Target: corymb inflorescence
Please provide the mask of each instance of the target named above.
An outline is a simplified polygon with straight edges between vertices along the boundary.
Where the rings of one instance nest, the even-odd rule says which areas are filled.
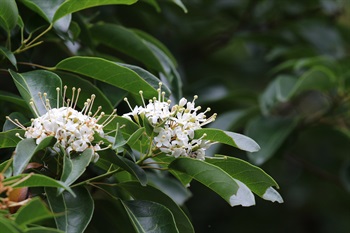
[[[81,89],[72,88],[72,95],[71,99],[66,99],[66,94],[67,86],[64,86],[62,98],[60,98],[61,92],[60,88],[56,88],[57,94],[57,107],[52,109],[46,93],[38,93],[42,103],[45,107],[46,113],[40,116],[34,101],[29,102],[32,108],[37,117],[31,120],[31,125],[28,127],[23,126],[17,119],[12,120],[9,116],[7,119],[25,131],[24,138],[34,138],[38,145],[45,137],[53,136],[58,140],[53,149],[58,151],[61,146],[68,154],[74,152],[82,152],[88,148],[92,148],[95,152],[101,150],[101,146],[102,142],[94,142],[94,134],[104,135],[103,128],[111,122],[116,116],[116,109],[108,117],[104,117],[105,113],[101,111],[102,107],[98,107],[97,111],[93,115],[92,109],[95,98],[94,94],[84,103],[84,107],[79,111],[76,109]],[[61,107],[60,107],[60,99],[62,99]]]

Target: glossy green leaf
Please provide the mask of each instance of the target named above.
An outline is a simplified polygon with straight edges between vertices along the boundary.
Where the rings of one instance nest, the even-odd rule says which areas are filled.
[[[251,152],[255,152],[259,150],[260,148],[258,144],[252,139],[244,135],[236,133],[225,131],[218,129],[208,128],[205,128],[201,129],[195,130],[195,138],[199,138],[206,134],[204,138],[205,140],[209,140],[214,142],[218,142],[238,148],[245,151]]]
[[[85,9],[92,7],[105,5],[118,4],[125,4],[129,5],[134,3],[138,0],[86,0],[82,2],[81,0],[71,0],[69,1],[65,1],[57,10],[53,18],[53,22],[57,21],[57,20],[66,15],[69,14]]]
[[[157,90],[153,87],[135,72],[129,69],[110,61],[104,59],[93,57],[72,57],[64,60],[57,64],[56,69],[61,70],[69,71],[78,74],[87,76],[92,78],[115,86],[130,92],[134,94],[139,95],[139,91],[142,90],[145,98],[152,98],[157,95]]]
[[[12,168],[11,166],[12,160],[8,160],[4,161],[4,162],[0,164],[0,174],[1,172],[4,176],[6,178],[12,175]]]
[[[12,52],[6,48],[2,46],[0,46],[0,55],[2,54],[4,56],[10,61],[13,66],[17,69],[17,63],[16,58]]]
[[[10,70],[10,73],[21,95],[25,101],[29,104],[30,100],[34,102],[38,113],[40,116],[46,113],[47,111],[44,105],[42,100],[39,95],[39,92],[43,94],[43,93],[47,93],[47,97],[50,101],[51,108],[55,108],[57,105],[57,96],[62,103],[61,96],[58,97],[56,89],[57,87],[61,88],[62,84],[60,78],[55,74],[51,72],[42,70],[32,71],[25,73],[17,73]],[[32,108],[31,109],[34,115],[36,115]]]
[[[206,162],[214,165],[221,168],[226,172],[232,177],[242,182],[253,192],[262,198],[274,202],[276,201],[280,203],[283,202],[281,196],[271,187],[275,185],[278,189],[278,185],[274,179],[267,174],[260,168],[240,159],[226,156],[219,156],[221,157],[206,158]]]
[[[0,26],[8,32],[16,26],[18,18],[18,10],[17,5],[15,0],[3,0],[1,1],[0,14]]]
[[[173,214],[167,208],[162,205],[158,203],[149,201],[141,200],[135,200],[131,201],[122,201],[124,207],[128,213],[130,218],[131,218],[138,233],[144,233],[148,232],[159,233],[165,232],[170,233],[175,233],[179,232],[175,224],[175,220]]]
[[[68,156],[65,156],[63,161],[64,161],[62,174],[61,177],[61,181],[68,186],[69,186],[77,180],[84,172],[91,161],[94,154],[94,152],[92,149],[88,148],[82,153],[77,155],[73,158]]]
[[[94,203],[92,198],[88,190],[84,187],[77,187],[73,189],[76,196],[74,197],[69,192],[65,192],[58,196],[56,189],[51,189],[47,188],[45,189],[48,200],[49,205],[52,211],[58,215],[54,216],[56,222],[57,228],[61,230],[66,233],[84,232],[92,217],[94,209]]]
[[[101,154],[101,158],[110,162],[111,163],[116,165],[120,167],[131,174],[138,179],[138,180],[143,186],[147,184],[147,177],[145,171],[138,165],[132,161],[123,157],[120,156],[114,153],[103,153],[105,154]]]
[[[258,117],[249,123],[246,129],[245,134],[250,137],[257,141],[261,146],[261,150],[255,153],[248,153],[249,160],[255,164],[260,165],[272,157],[282,144],[295,128],[297,124],[297,120],[293,119],[285,118],[262,117]]]
[[[161,191],[151,186],[142,186],[136,182],[127,182],[118,184],[118,187],[125,189],[134,199],[139,200],[144,200],[156,202],[164,206],[170,210],[174,217],[176,225],[180,233],[181,232],[185,232],[189,233],[194,232],[193,226],[188,218],[181,208],[170,198],[165,194]]]
[[[157,0],[142,0],[142,1],[147,3],[151,5],[155,8],[157,12],[161,12],[161,9],[157,2]]]
[[[31,9],[45,19],[47,22],[51,23],[55,22],[53,20],[54,15],[61,5],[61,4],[65,2],[65,0],[52,0],[48,1],[36,0],[21,0],[27,7]],[[71,15],[66,13],[65,17],[56,22],[56,19],[54,26],[55,28],[65,32],[68,31],[71,20]]]
[[[221,168],[207,162],[195,159],[189,158],[177,158],[169,165],[169,169],[171,169],[185,173],[209,188],[218,194],[232,206],[240,205],[245,206],[250,206],[255,204],[254,196],[250,191],[243,183],[232,177],[226,172]]]
[[[47,176],[38,174],[31,173],[29,174],[21,174],[17,176],[13,176],[5,179],[3,183],[12,184],[10,185],[14,188],[29,187],[48,187],[63,188],[69,192],[73,194],[74,194],[70,188],[60,181],[58,181]]]
[[[114,150],[125,145],[127,141],[125,140],[123,136],[120,128],[119,123],[117,123],[114,139],[114,144],[113,142],[112,149]]]
[[[46,206],[40,199],[40,198],[36,197],[31,200],[22,207],[19,210],[16,215],[15,222],[21,226],[22,227],[29,224],[32,224],[41,220],[53,217],[53,214],[48,210]]]
[[[0,132],[0,148],[7,148],[16,147],[19,141],[21,141],[21,139],[15,135],[17,134],[17,133],[23,136],[23,132],[25,131],[18,129],[14,129],[12,130],[7,131],[3,132]]]
[[[67,96],[72,96],[72,87],[81,88],[81,90],[77,104],[81,109],[84,107],[84,104],[88,98],[91,98],[91,95],[95,93],[96,97],[94,101],[94,105],[92,109],[94,113],[100,105],[101,106],[103,111],[107,114],[112,112],[113,111],[113,107],[111,103],[102,91],[90,82],[76,75],[70,73],[64,72],[59,72],[59,71],[55,73],[57,73],[61,79],[63,85],[67,85]]]
[[[19,96],[9,92],[1,91],[0,92],[0,100],[9,102],[13,104],[17,105],[21,107],[26,108],[28,107],[27,103]]]
[[[45,138],[37,145],[34,139],[30,138],[21,140],[17,145],[15,152],[15,155],[13,159],[13,169],[14,175],[18,175],[24,171],[27,165],[33,156],[39,151],[47,148],[48,147],[52,146],[56,143],[57,139],[52,136],[50,137]]]
[[[153,52],[144,42],[140,37],[131,30],[121,26],[113,24],[100,24],[91,28],[91,34],[95,40],[101,43],[119,51],[141,62],[146,65],[149,69],[153,69],[159,71],[163,71],[163,68],[160,63],[158,59]]]

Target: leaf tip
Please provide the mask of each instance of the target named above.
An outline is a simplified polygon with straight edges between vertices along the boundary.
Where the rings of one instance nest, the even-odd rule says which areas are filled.
[[[263,199],[274,202],[282,203],[284,202],[282,197],[281,196],[274,188],[270,187],[269,188],[268,187],[262,197]]]

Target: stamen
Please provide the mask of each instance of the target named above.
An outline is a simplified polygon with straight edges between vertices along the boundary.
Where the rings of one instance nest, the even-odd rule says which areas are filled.
[[[7,121],[8,120],[15,125],[20,128],[24,130],[26,130],[26,127],[23,126],[18,120],[18,119],[13,120],[8,116],[6,116]]]
[[[102,148],[99,150],[98,151],[106,150],[112,147],[112,145],[110,143],[107,147],[103,148]]]
[[[195,95],[192,102],[193,104],[197,98],[198,100],[198,95]]]
[[[128,105],[131,111],[133,111],[133,109],[130,104],[127,98],[125,96],[124,100]]]
[[[91,101],[89,109],[88,113],[89,112],[91,112],[93,106],[94,100],[96,96],[97,95],[93,94],[91,96]]]
[[[58,86],[56,89],[57,95],[57,99],[56,108],[59,108],[59,101],[60,97],[59,99],[60,95],[60,89]]]
[[[96,119],[96,123],[97,122],[106,114],[103,112],[101,112],[100,116]]]
[[[215,121],[217,114],[215,113],[210,117],[206,120],[206,121],[199,125],[202,126],[207,125],[208,124],[214,121]]]
[[[116,109],[115,108],[112,112],[102,124],[103,126],[104,127],[114,120],[114,118],[118,115],[114,114],[116,113]]]
[[[165,102],[165,92],[163,90],[162,95],[162,102]]]
[[[78,101],[81,90],[81,88],[78,88],[77,90],[77,94],[76,98],[73,108],[74,110],[76,106]]]
[[[87,99],[85,103],[84,104],[84,112],[82,111],[85,116],[89,110],[91,101],[91,99]]]
[[[67,86],[65,84],[64,88],[63,99],[62,107],[64,107],[64,106],[66,95]],[[68,108],[68,105],[67,106]]]
[[[158,95],[158,101],[161,102],[161,89],[159,89],[161,88],[157,89]]]
[[[46,109],[51,110],[52,109],[50,103],[49,99],[46,99],[46,106],[45,104]],[[49,111],[48,110],[48,112],[49,112]]]
[[[100,105],[97,110],[93,116],[91,117],[95,118],[95,117],[99,112],[102,108]]]
[[[74,86],[72,89],[72,95],[71,102],[72,100],[71,105],[70,107],[73,107],[74,102],[75,92],[76,88]]]
[[[67,99],[66,103],[67,101],[67,106],[69,109],[69,105],[71,100],[69,99]]]
[[[38,117],[40,116],[33,101],[32,99],[29,103],[33,110],[37,118]]]
[[[141,97],[142,101],[143,104],[146,109],[146,106],[143,95],[143,91],[141,90],[140,89],[139,93]]]
[[[42,93],[40,92],[38,92],[39,99],[40,99],[42,104],[48,112],[48,108],[47,110],[46,105],[43,98],[42,97]]]
[[[25,138],[21,137],[19,133],[17,133],[14,135],[22,140]]]

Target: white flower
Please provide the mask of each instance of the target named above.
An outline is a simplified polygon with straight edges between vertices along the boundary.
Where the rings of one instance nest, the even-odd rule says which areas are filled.
[[[205,150],[211,145],[210,141],[204,139],[206,135],[204,135],[198,139],[194,139],[194,134],[195,130],[199,129],[203,126],[215,120],[216,114],[214,114],[210,117],[206,118],[205,113],[211,110],[208,108],[205,112],[197,113],[202,107],[195,107],[195,100],[199,97],[195,96],[192,102],[187,101],[184,97],[180,100],[178,105],[171,106],[169,101],[165,101],[165,93],[161,91],[161,82],[158,91],[158,98],[153,98],[146,106],[141,90],[140,92],[141,98],[144,106],[137,106],[133,109],[126,98],[124,98],[132,111],[123,115],[123,116],[130,119],[131,115],[138,124],[139,117],[146,117],[154,128],[154,132],[158,134],[153,138],[154,146],[167,155],[176,157],[183,156],[191,157],[203,160],[205,159]]]
[[[102,136],[104,135],[103,128],[105,126],[116,116],[115,111],[102,123],[98,123],[101,118],[104,114],[102,111],[98,118],[94,118],[102,108],[100,106],[96,113],[92,116],[91,110],[95,95],[91,95],[91,99],[89,99],[85,102],[84,107],[81,111],[74,109],[77,103],[80,91],[80,87],[77,91],[77,95],[74,101],[70,102],[69,100],[65,101],[65,95],[67,87],[65,85],[62,107],[51,108],[45,93],[43,102],[47,111],[45,114],[34,119],[29,127],[24,127],[17,119],[13,120],[7,117],[14,124],[25,130],[24,138],[34,138],[38,144],[47,137],[54,136],[57,140],[57,141],[53,148],[58,151],[62,148],[69,154],[73,152],[82,152],[88,148],[92,148],[95,152],[102,149],[100,146],[101,142],[94,142],[94,136],[96,133]],[[37,113],[36,108],[33,102],[30,103],[33,108],[35,113]],[[57,97],[59,100],[60,89],[57,87]],[[75,94],[75,88],[72,88],[73,94],[72,100]],[[98,158],[97,152],[95,155]],[[42,96],[39,92],[40,98]]]

